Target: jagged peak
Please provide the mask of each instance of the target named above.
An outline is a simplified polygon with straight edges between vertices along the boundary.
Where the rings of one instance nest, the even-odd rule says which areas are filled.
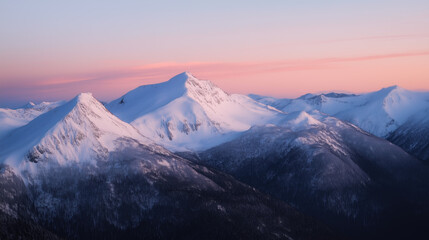
[[[31,108],[35,106],[36,104],[33,102],[31,101],[29,102],[22,107],[23,108]]]
[[[299,99],[307,99],[317,96],[317,95],[310,93],[308,93],[303,95],[299,97],[297,98]]]
[[[296,124],[297,123],[305,122],[309,124],[316,124],[321,123],[311,115],[305,111],[298,111],[295,120]]]
[[[195,77],[189,72],[183,72],[181,73],[176,75],[169,80],[168,81],[168,82],[175,83],[185,83],[186,81],[193,80],[197,80],[197,81],[199,80]]]
[[[171,100],[182,96],[186,94],[190,94],[195,93],[201,94],[211,92],[221,92],[229,95],[214,84],[208,80],[201,80],[197,78],[189,72],[183,72],[176,75],[167,81],[154,84],[144,85],[138,87],[130,91],[121,97],[109,103],[122,104],[130,102],[134,102],[139,101],[146,96],[157,96],[163,94],[162,99],[168,98]]]
[[[392,90],[401,89],[401,87],[397,85],[393,85],[385,88],[384,89]]]
[[[326,98],[341,98],[345,97],[358,96],[355,94],[344,93],[338,92],[329,92],[325,93],[317,94],[309,93],[305,94],[297,98],[300,99],[306,100],[310,99],[321,98],[321,99]]]
[[[93,96],[92,93],[88,92],[84,93],[81,93],[76,96],[72,101],[78,103],[86,103],[94,101],[94,100],[97,101]]]
[[[190,97],[199,102],[218,102],[218,103],[224,99],[229,95],[224,91],[208,80],[201,80],[197,78],[189,72],[182,72],[164,83],[167,84],[169,89],[176,89],[176,91],[180,91]]]
[[[30,128],[34,126],[39,126],[35,128],[40,128],[40,125],[47,129],[52,127],[56,124],[64,119],[71,114],[78,114],[81,119],[91,112],[96,112],[98,113],[106,111],[106,113],[109,113],[99,101],[93,97],[91,93],[80,93],[75,97],[67,102],[54,109],[43,114],[37,117],[30,122],[22,128]]]
[[[94,145],[94,149],[101,146],[106,147],[112,147],[112,139],[124,137],[136,140],[146,144],[152,144],[152,142],[141,135],[135,128],[119,119],[108,111],[98,100],[93,97],[91,93],[81,93],[66,103],[33,119],[28,124],[14,130],[8,135],[9,139],[15,139],[15,144],[7,145],[7,148],[0,149],[0,161],[2,161],[1,155],[5,156],[6,159],[10,157],[11,161],[21,161],[23,156],[28,153],[32,149],[38,149],[37,146],[41,149],[49,148],[51,152],[45,152],[48,154],[61,152],[60,157],[64,153],[65,158],[80,160],[79,156],[72,154],[68,155],[67,149],[73,148],[75,150],[79,148],[79,140],[88,139],[89,143]],[[58,141],[62,142],[62,148],[58,146]],[[0,139],[0,144],[3,144],[4,139]],[[108,137],[102,138],[106,135]]]
[[[331,92],[322,94],[320,94],[326,97],[333,98],[341,98],[346,97],[357,96],[356,94],[342,93],[335,92]]]
[[[81,112],[82,108],[81,105],[85,105],[86,112],[93,107],[98,110],[100,105],[103,109],[104,108],[100,102],[93,97],[91,93],[81,93],[66,103],[53,110],[43,114],[39,116],[22,128],[30,128],[34,125],[37,126],[41,126],[49,128],[56,124],[60,121],[66,118],[66,116],[74,112]]]
[[[395,85],[392,86],[383,88],[379,90],[368,94],[368,95],[370,98],[371,99],[385,99],[389,97],[396,96],[400,96],[405,92],[407,92],[407,90]]]
[[[312,114],[309,113],[305,111],[298,111],[287,114],[287,117],[283,123],[283,125],[290,127],[295,130],[297,130],[310,126],[322,125],[322,122],[321,122],[314,116],[318,114],[318,112],[312,112]]]
[[[92,93],[87,92],[85,93],[81,93],[65,104],[63,105],[68,105],[68,108],[71,110],[78,109],[76,110],[82,109],[77,106],[85,106],[86,109],[105,109],[103,104],[96,99],[92,94]]]
[[[401,86],[395,85],[387,87],[381,89],[378,91],[377,92],[383,93],[387,93],[387,94],[392,92],[395,91],[401,91],[406,89],[399,87]]]
[[[196,88],[194,87],[201,88],[219,88],[209,80],[202,80],[197,78],[192,74],[189,72],[183,72],[179,74],[178,74],[166,82],[168,84],[173,84],[177,86],[175,87],[183,87],[189,90],[191,88]]]
[[[200,80],[188,72],[182,72],[167,81],[155,84],[145,85],[141,86],[130,91],[124,95],[114,100],[107,105],[107,108],[113,113],[120,117],[124,121],[131,122],[143,115],[156,110],[162,108],[172,102],[183,101],[192,101],[205,107],[211,111],[214,111],[212,106],[217,106],[224,102],[229,102],[233,101],[227,93],[209,81],[207,80]]]

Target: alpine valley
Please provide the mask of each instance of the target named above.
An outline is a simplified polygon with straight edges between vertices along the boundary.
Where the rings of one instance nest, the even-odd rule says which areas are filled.
[[[161,83],[141,86],[106,104],[102,104],[89,93],[82,93],[68,101],[32,103],[17,109],[0,109],[0,239],[426,239],[428,235],[429,203],[429,92],[412,92],[395,86],[360,95],[340,93],[307,94],[296,99],[280,99],[257,95],[228,94],[208,80],[200,80],[187,71]]]

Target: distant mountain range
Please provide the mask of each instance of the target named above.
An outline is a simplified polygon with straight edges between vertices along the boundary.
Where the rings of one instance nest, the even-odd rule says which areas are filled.
[[[21,108],[15,109],[8,109],[0,108],[0,138],[7,134],[11,130],[18,127],[25,125],[39,115],[44,113],[65,103],[65,101],[61,101],[57,102],[43,102],[39,104],[35,104],[30,102]]]
[[[0,192],[0,205],[1,239],[29,238],[112,239],[134,238],[181,239],[287,239],[396,238],[424,239],[428,232],[425,224],[429,214],[429,93],[409,91],[396,86],[361,95],[337,93],[307,94],[295,99],[280,99],[256,95],[229,94],[207,80],[200,80],[186,71],[163,83],[141,86],[106,104],[102,104],[89,93],[83,93],[68,101],[36,104],[30,103],[20,109],[0,109]]]
[[[275,107],[280,110],[287,113],[298,111],[308,111],[317,110],[321,112],[345,121],[349,122],[370,133],[376,136],[388,139],[397,144],[405,150],[423,160],[428,161],[429,147],[429,135],[425,134],[413,134],[413,129],[417,128],[423,131],[428,131],[429,125],[426,124],[429,118],[429,92],[415,92],[404,89],[397,86],[392,86],[378,91],[360,95],[332,93],[324,94],[307,94],[296,99],[279,99],[250,94],[250,97],[262,103]],[[407,135],[412,137],[407,139]]]

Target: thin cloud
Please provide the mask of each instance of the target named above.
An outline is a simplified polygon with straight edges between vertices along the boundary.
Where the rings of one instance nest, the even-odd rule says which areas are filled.
[[[303,71],[313,69],[331,68],[332,66],[327,64],[347,62],[355,62],[377,60],[408,57],[425,56],[429,56],[429,50],[427,51],[418,51],[384,54],[350,57],[339,57],[301,60],[292,60],[257,62],[187,62],[183,63],[177,62],[164,62],[134,67],[113,71],[98,72],[67,77],[62,77],[36,80],[34,84],[28,87],[54,88],[60,86],[73,86],[98,82],[113,81],[116,79],[133,78],[139,78],[142,80],[148,80],[152,79],[156,81],[160,78],[165,81],[165,77],[170,77],[175,74],[185,71],[195,71],[208,73],[208,75],[214,74],[227,76],[229,75],[262,73],[266,73],[274,71]]]
[[[53,96],[57,98],[71,97],[79,92],[88,91],[94,92],[103,98],[110,98],[143,84],[149,84],[164,81],[181,72],[188,71],[198,74],[204,74],[205,77],[212,78],[224,78],[239,77],[258,74],[298,71],[305,71],[319,69],[335,68],[340,63],[370,61],[398,58],[425,56],[429,56],[429,51],[417,51],[350,57],[340,57],[313,59],[257,62],[188,62],[184,63],[174,62],[164,62],[139,66],[131,67],[127,69],[113,70],[75,75],[71,76],[63,76],[28,80],[28,84],[22,84],[22,81],[10,82],[0,89],[1,101],[7,98],[14,98],[21,96]]]
[[[414,52],[398,53],[387,54],[373,55],[356,57],[342,58],[330,58],[324,59],[328,62],[350,62],[363,61],[376,60],[394,58],[410,57],[421,56],[425,56],[429,55],[429,51],[418,51]]]
[[[332,40],[318,41],[318,43],[326,43],[345,42],[359,41],[374,40],[401,40],[408,39],[425,38],[429,37],[428,35],[418,34],[403,34],[401,35],[386,35],[372,36],[360,37],[352,38],[336,39]]]

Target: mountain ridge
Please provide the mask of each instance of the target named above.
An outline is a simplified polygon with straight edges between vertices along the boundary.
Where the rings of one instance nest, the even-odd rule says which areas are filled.
[[[339,238],[325,226],[299,213],[286,204],[267,196],[223,173],[191,162],[176,155],[155,144],[143,136],[133,127],[113,115],[89,93],[82,93],[63,105],[39,116],[23,127],[14,130],[5,138],[0,141],[0,188],[2,192],[0,196],[0,220],[6,229],[0,227],[0,236],[9,236],[18,223],[34,225],[30,233],[35,238],[52,232],[58,236],[73,239],[122,239],[126,238],[225,239],[239,238],[246,239],[278,239],[287,238],[310,239],[316,237],[326,239]]]
[[[20,108],[14,109],[4,108],[0,108],[0,139],[12,130],[19,127],[23,126],[36,117],[61,105],[65,103],[65,101],[58,101],[56,102],[44,102],[37,104],[31,102],[25,105]]]
[[[97,100],[93,97],[91,93],[81,93],[68,102],[37,117],[24,126],[16,129],[9,133],[5,138],[0,140],[0,145],[4,146],[0,151],[0,161],[16,167],[22,165],[21,159],[25,157],[31,161],[36,162],[41,158],[47,158],[55,160],[59,164],[67,164],[68,161],[78,161],[88,159],[95,154],[102,154],[109,149],[112,150],[113,146],[109,143],[112,139],[125,137],[135,139],[142,143],[152,145],[152,141],[144,137],[133,127],[121,121],[113,115]]]
[[[266,193],[271,194],[289,203],[296,208],[321,220],[342,233],[356,239],[379,239],[383,236],[395,239],[400,239],[408,235],[416,221],[407,222],[409,218],[417,218],[422,221],[420,217],[429,214],[429,207],[427,203],[429,196],[426,190],[429,185],[427,181],[429,170],[422,162],[408,154],[399,147],[385,140],[372,135],[351,124],[314,111],[310,114],[305,112],[295,112],[281,125],[256,126],[245,132],[235,139],[199,153],[192,157],[193,161],[207,165],[228,173],[240,180]],[[425,232],[421,227],[414,237],[420,239]],[[404,227],[393,230],[391,226],[400,226]]]
[[[275,109],[259,103],[244,95],[228,94],[209,81],[197,79],[189,73],[184,72],[163,83],[141,86],[133,90],[108,104],[107,108],[118,117],[136,127],[141,132],[158,143],[172,150],[197,150],[210,147],[232,138],[238,133],[248,129],[253,125],[276,121],[276,117],[282,113]]]
[[[407,121],[409,117],[429,107],[429,93],[425,92],[418,92],[407,90],[396,85],[384,88],[377,91],[363,94],[355,95],[337,93],[325,94],[313,95],[315,94],[307,94],[295,99],[278,99],[271,97],[267,97],[251,95],[250,96],[263,103],[276,107],[285,112],[292,112],[301,110],[310,111],[315,109],[327,114],[352,123],[369,132],[377,136],[386,138],[392,132]]]
[[[28,123],[10,130],[0,141],[0,185],[7,194],[0,196],[0,210],[8,216],[25,220],[34,219],[36,224],[60,236],[89,238],[91,230],[100,236],[141,236],[161,238],[178,234],[184,238],[190,233],[224,237],[234,233],[247,238],[307,237],[314,240],[314,231],[304,224],[306,219],[285,205],[259,193],[256,188],[289,203],[308,214],[334,226],[337,230],[348,229],[343,234],[354,237],[348,231],[377,239],[377,226],[386,231],[399,223],[404,224],[400,237],[406,237],[416,220],[399,221],[401,217],[420,219],[420,215],[412,215],[420,210],[423,217],[429,215],[426,179],[429,171],[423,164],[395,145],[371,134],[375,130],[386,131],[404,121],[395,131],[391,141],[407,146],[425,147],[425,136],[420,136],[427,119],[426,112],[414,113],[426,106],[426,93],[419,94],[394,86],[372,93],[357,95],[333,93],[315,95],[307,94],[295,99],[278,99],[227,93],[209,81],[198,79],[188,72],[184,72],[163,83],[140,86],[108,104],[102,104],[89,93],[81,93],[64,104],[41,104],[40,113],[27,117]],[[18,112],[39,111],[35,104],[30,104]],[[321,226],[321,238],[332,235]],[[242,184],[224,172],[229,173],[250,185]],[[406,119],[408,114],[421,125]],[[420,141],[424,145],[414,145],[413,141]],[[424,232],[419,226],[417,234]],[[165,226],[174,225],[171,231]],[[187,152],[174,153],[168,150]]]

